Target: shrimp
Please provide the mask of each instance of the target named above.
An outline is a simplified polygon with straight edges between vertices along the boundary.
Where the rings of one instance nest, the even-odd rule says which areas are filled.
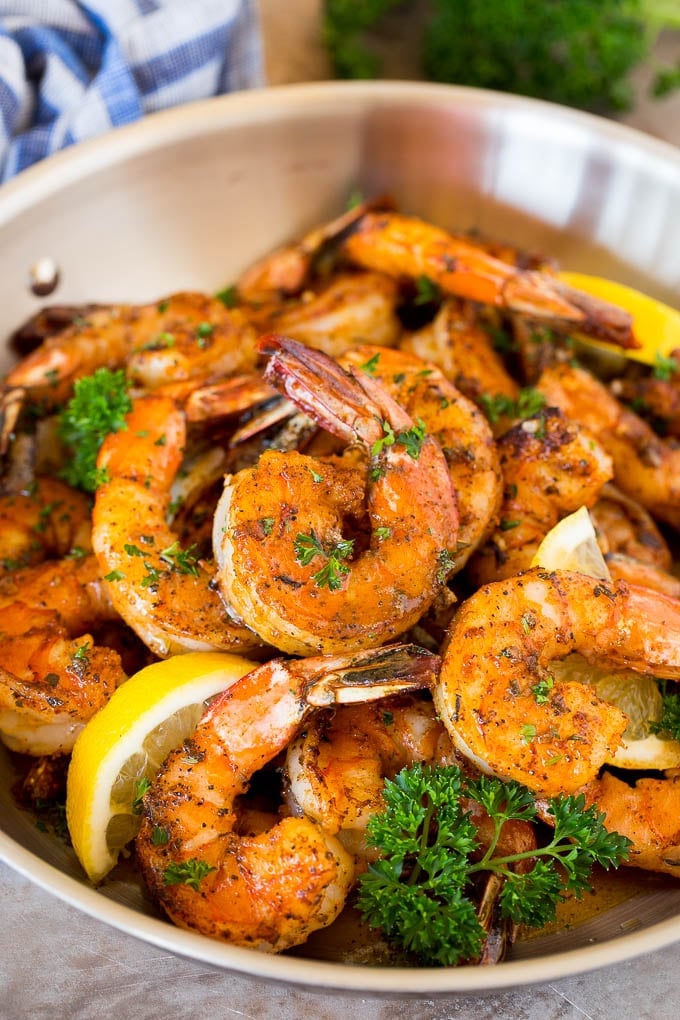
[[[259,305],[277,301],[300,293],[308,283],[316,261],[331,246],[338,243],[344,235],[369,209],[391,207],[391,202],[384,197],[372,201],[358,204],[331,221],[315,227],[298,240],[275,250],[248,268],[238,279],[236,289],[239,298],[249,304]]]
[[[564,516],[595,501],[612,474],[611,459],[581,426],[564,418],[559,410],[548,408],[517,424],[497,441],[504,486],[503,500],[495,530],[486,544],[478,550],[469,566],[470,575],[477,584],[512,576],[529,567],[533,556],[545,535]]]
[[[0,580],[0,737],[11,750],[36,756],[68,753],[86,722],[106,703],[117,686],[126,679],[118,653],[109,648],[98,646],[86,628],[118,617],[109,601],[93,555],[28,567]]]
[[[97,489],[93,513],[92,544],[115,609],[151,650],[160,657],[191,650],[253,651],[262,646],[258,638],[229,618],[219,595],[211,587],[212,572],[196,559],[191,550],[182,550],[166,518],[171,498],[171,487],[179,468],[186,439],[186,420],[180,408],[168,397],[150,395],[136,399],[126,421],[127,428],[108,435],[99,453],[98,466],[107,472],[108,480]]]
[[[520,782],[546,796],[572,792],[592,780],[619,745],[628,720],[618,708],[599,699],[589,685],[553,678],[549,663],[576,651],[593,663],[611,665],[670,679],[680,678],[680,601],[620,582],[614,586],[577,573],[530,570],[522,575],[483,586],[460,607],[448,633],[440,678],[433,691],[435,704],[457,748],[485,771]]]
[[[304,290],[299,299],[248,312],[249,318],[261,332],[284,333],[309,346],[323,351],[332,357],[337,357],[358,343],[370,343],[381,346],[394,346],[401,333],[401,324],[396,312],[398,297],[398,284],[388,276],[373,272],[354,271],[335,274],[321,284]]]
[[[465,765],[455,751],[447,731],[435,713],[432,702],[408,693],[367,705],[344,706],[315,715],[289,747],[285,758],[292,810],[314,819],[330,834],[336,835],[344,847],[355,856],[357,873],[361,873],[377,853],[366,844],[366,829],[371,816],[384,809],[384,781],[415,762]],[[478,914],[487,936],[481,963],[498,962],[514,935],[511,925],[497,919],[495,907],[504,882],[492,875],[483,892]],[[528,822],[512,820],[502,826],[499,838],[503,854],[523,853],[536,847],[534,828]],[[476,801],[466,800],[464,806],[476,827],[481,847],[487,848],[496,833],[489,817]]]
[[[619,403],[606,387],[587,371],[567,365],[555,365],[544,371],[537,383],[537,388],[544,396],[549,405],[559,407],[567,417],[580,422],[592,433],[613,460],[615,484],[624,492],[639,502],[657,519],[680,529],[680,447],[673,439],[661,440],[643,420]]]
[[[408,353],[363,346],[348,352],[340,361],[343,367],[355,370],[363,368],[379,381],[412,418],[424,422],[427,433],[435,438],[441,447],[447,462],[452,483],[458,499],[459,525],[453,572],[459,572],[475,550],[491,531],[499,514],[502,496],[502,480],[498,454],[489,425],[480,411],[449,382],[436,366]]]
[[[671,573],[672,555],[667,543],[649,513],[638,503],[618,490],[615,486],[608,484],[603,489],[600,497],[590,511],[597,533],[597,538],[612,577],[660,591],[680,599],[680,580]]]
[[[288,748],[286,755],[286,769],[293,809],[317,821],[330,834],[337,834],[346,849],[365,860],[374,856],[365,843],[366,826],[370,816],[384,808],[383,794],[384,780],[417,761],[440,764],[454,764],[457,759],[449,734],[435,713],[432,703],[407,693],[368,705],[348,706],[314,716]]]
[[[206,383],[230,374],[253,370],[255,363],[255,332],[239,310],[228,310],[220,301],[199,293],[178,293],[154,303],[138,306],[121,305],[93,310],[88,316],[47,339],[9,372],[5,379],[1,406],[3,446],[5,452],[20,409],[26,397],[45,408],[54,408],[70,398],[74,382],[101,367],[115,368],[123,366],[131,383],[146,390],[154,389],[172,380],[201,380]]]
[[[241,835],[236,800],[246,791],[253,775],[286,748],[315,707],[371,700],[404,689],[428,686],[433,682],[439,659],[411,646],[395,646],[352,656],[311,658],[297,661],[272,660],[238,680],[211,704],[191,738],[172,752],[144,798],[143,822],[135,844],[143,876],[154,897],[177,925],[237,944],[275,953],[305,941],[311,932],[331,923],[339,913],[354,880],[354,861],[337,839],[308,818],[285,817],[259,836]],[[168,839],[153,838],[160,830]]]
[[[298,453],[265,452],[254,467],[228,477],[215,514],[213,540],[220,590],[231,609],[266,642],[290,654],[328,653],[374,647],[405,632],[427,610],[445,584],[454,559],[458,528],[456,501],[444,455],[434,439],[424,434],[378,383],[362,372],[354,380],[330,359],[287,338],[271,336],[262,339],[260,348],[271,356],[265,373],[270,380],[278,379],[289,397],[328,431],[354,444],[353,466],[347,467],[342,459],[321,461]]]
[[[435,318],[425,327],[404,337],[400,343],[401,348],[437,365],[446,377],[467,397],[483,409],[485,401],[504,396],[509,404],[515,404],[521,388],[507,370],[499,354],[494,347],[489,332],[480,324],[478,314],[472,303],[450,298],[444,301]],[[502,433],[510,424],[504,419],[493,424],[496,435]]]
[[[72,552],[87,551],[91,549],[90,503],[87,497],[56,479],[41,476],[20,491],[0,496],[0,574],[50,558],[60,558]]]
[[[521,313],[542,321],[569,327],[627,348],[639,346],[632,333],[632,320],[629,314],[614,306],[565,285],[548,272],[524,270],[495,258],[473,244],[419,219],[390,212],[367,212],[356,224],[342,244],[342,252],[349,261],[362,267],[381,271],[398,278],[426,276],[448,294],[486,304],[511,312]]]
[[[616,398],[630,404],[664,436],[680,438],[680,348],[672,352],[666,363],[668,378],[659,378],[649,375],[644,378],[615,380],[611,383],[611,390]]]
[[[666,771],[664,778],[639,778],[630,784],[606,771],[583,789],[587,805],[594,805],[605,814],[604,823],[607,829],[628,837],[632,842],[629,857],[624,863],[634,867],[668,874],[680,878],[680,769]]]

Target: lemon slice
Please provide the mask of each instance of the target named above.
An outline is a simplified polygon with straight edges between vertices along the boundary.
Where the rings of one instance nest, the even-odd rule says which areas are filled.
[[[641,346],[637,349],[622,349],[610,344],[578,334],[579,342],[654,366],[659,355],[667,357],[680,346],[680,312],[628,286],[596,276],[564,271],[557,274],[560,280],[570,286],[618,306],[631,314],[633,321],[633,333]]]
[[[588,509],[584,506],[573,513],[565,517],[547,533],[532,558],[531,567],[542,567],[548,570],[568,570],[583,573],[599,579],[611,580],[611,575],[598,544],[594,527]]]
[[[613,672],[596,667],[579,655],[574,654],[558,662],[553,662],[551,668],[556,680],[575,681],[591,684],[602,699],[620,708],[627,716],[629,721],[622,743],[608,763],[624,769],[650,769],[661,770],[680,767],[680,743],[649,734],[648,724],[661,718],[662,698],[654,678],[627,671]],[[574,570],[599,579],[611,579],[608,568],[597,543],[595,530],[587,508],[581,507],[578,511],[562,519],[544,538],[532,559],[531,566],[552,570]]]
[[[140,823],[140,794],[172,749],[192,733],[206,706],[206,701],[255,668],[257,664],[240,656],[213,652],[196,652],[176,656],[149,666],[134,675],[117,690],[107,704],[85,727],[76,741],[68,773],[66,807],[67,822],[75,853],[91,881],[100,882],[115,865],[122,850],[135,835]]]

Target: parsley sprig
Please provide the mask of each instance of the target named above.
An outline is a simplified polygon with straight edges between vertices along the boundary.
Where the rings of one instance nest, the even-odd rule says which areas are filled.
[[[384,448],[399,445],[403,446],[410,457],[415,460],[419,459],[420,454],[426,433],[426,426],[422,420],[418,419],[415,425],[408,429],[395,433],[390,423],[386,421],[381,421],[383,435],[373,443],[371,450],[371,456],[376,457]]]
[[[557,905],[569,890],[578,897],[588,890],[592,864],[615,868],[628,855],[629,839],[604,829],[602,814],[594,807],[586,808],[584,795],[550,799],[548,808],[555,822],[551,841],[545,846],[512,854],[497,853],[502,827],[508,820],[534,821],[536,810],[532,793],[520,784],[486,777],[470,781],[456,766],[434,767],[417,763],[385,783],[385,810],[371,818],[368,827],[368,842],[383,854],[361,878],[358,906],[369,926],[381,928],[386,937],[428,964],[450,966],[479,957],[485,938],[470,891],[475,877],[483,873],[500,875],[504,880],[499,902],[500,916],[525,925],[542,926],[554,918]],[[471,799],[482,805],[493,822],[493,835],[481,858],[477,829],[465,804]],[[520,861],[534,863],[530,871],[518,872],[512,867]]]
[[[538,413],[545,405],[546,401],[542,394],[531,386],[520,389],[518,396],[514,399],[505,394],[492,395],[488,394],[482,394],[479,399],[483,410],[491,424],[495,424],[503,417],[524,419],[529,418]]]
[[[308,534],[298,533],[294,545],[295,555],[297,562],[304,566],[309,565],[316,556],[326,558],[327,562],[316,573],[312,575],[312,579],[319,588],[327,587],[331,591],[336,591],[340,589],[343,577],[349,573],[350,568],[344,561],[351,557],[354,546],[354,540],[342,540],[331,546],[324,546],[313,530]]]
[[[70,451],[70,456],[60,474],[67,483],[93,493],[107,478],[107,470],[97,468],[97,458],[101,445],[108,434],[126,427],[125,416],[133,409],[124,370],[112,371],[101,367],[93,374],[75,382],[74,395],[62,411],[59,420],[59,435]]]

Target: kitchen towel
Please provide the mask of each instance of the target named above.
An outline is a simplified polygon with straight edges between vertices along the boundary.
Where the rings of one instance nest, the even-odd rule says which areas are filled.
[[[140,118],[149,113],[209,96],[264,84],[259,29],[254,0],[31,0],[0,0],[0,181],[7,180],[25,168],[64,147]]]

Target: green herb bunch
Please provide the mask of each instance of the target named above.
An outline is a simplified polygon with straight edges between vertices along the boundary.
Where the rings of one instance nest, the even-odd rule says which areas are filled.
[[[435,767],[417,763],[385,783],[385,810],[370,819],[367,840],[383,854],[361,878],[357,906],[371,927],[381,928],[386,938],[429,965],[451,966],[479,957],[485,940],[474,899],[475,880],[495,873],[505,879],[499,901],[500,916],[521,924],[540,927],[554,919],[557,905],[569,891],[578,897],[590,890],[589,877],[594,863],[606,869],[617,866],[627,856],[630,840],[603,827],[604,816],[593,807],[586,808],[584,795],[550,799],[548,809],[555,822],[551,842],[530,851],[504,854],[497,851],[502,828],[508,820],[536,821],[537,815],[533,794],[520,784],[490,778],[468,779],[457,766]],[[494,824],[494,834],[487,848],[481,848],[476,828],[465,802],[472,800],[483,806]],[[513,866],[521,861],[533,864],[529,870],[515,871]]]
[[[425,75],[433,80],[476,86],[523,94],[604,113],[629,109],[632,99],[629,77],[632,70],[648,57],[658,32],[664,28],[680,28],[680,6],[673,0],[549,0],[432,0],[423,7],[425,23],[421,57]],[[342,77],[373,77],[380,71],[376,59],[364,43],[364,34],[391,9],[400,5],[393,0],[326,0],[324,34],[337,74]],[[658,70],[652,92],[661,96],[680,85],[680,67]]]
[[[76,381],[72,398],[61,412],[59,420],[59,435],[69,449],[71,457],[59,474],[68,483],[90,493],[106,480],[106,472],[97,468],[97,456],[105,437],[111,432],[125,428],[125,416],[132,410],[132,402],[128,392],[128,384],[123,370],[112,371],[102,367],[92,374]]]

